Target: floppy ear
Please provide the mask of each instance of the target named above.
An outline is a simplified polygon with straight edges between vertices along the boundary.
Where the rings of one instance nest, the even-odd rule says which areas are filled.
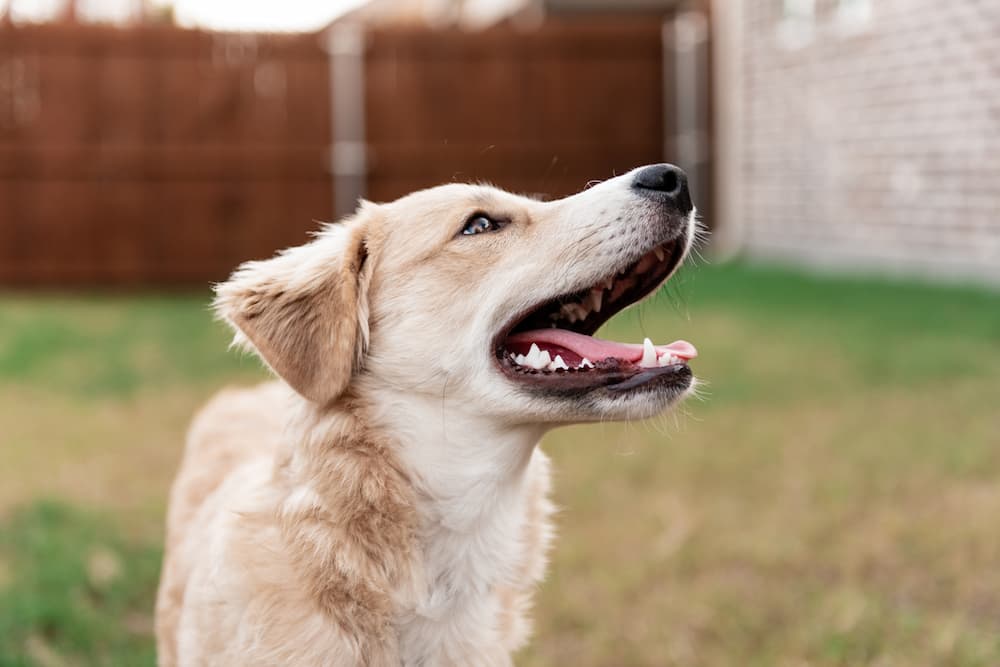
[[[283,251],[270,260],[248,262],[240,266],[227,281],[217,286],[214,307],[217,313],[237,330],[235,343],[256,352],[272,370],[304,397],[319,404],[328,404],[344,391],[367,349],[368,333],[367,289],[371,273],[371,262],[367,261],[366,230],[377,207],[364,201],[356,216],[344,222],[326,226],[312,242]]]

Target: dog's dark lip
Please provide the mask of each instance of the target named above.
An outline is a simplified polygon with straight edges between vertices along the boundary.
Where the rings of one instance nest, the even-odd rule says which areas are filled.
[[[570,369],[547,372],[523,367],[503,359],[498,362],[508,376],[514,376],[525,386],[549,393],[572,394],[602,388],[612,393],[622,393],[639,389],[668,388],[682,391],[690,387],[693,379],[693,372],[687,363],[678,363],[663,367],[645,368],[610,358],[596,362],[594,369],[584,370]]]
[[[548,391],[573,393],[600,388],[620,392],[662,386],[683,390],[690,386],[693,376],[690,367],[684,362],[656,368],[646,368],[623,360],[611,358],[595,361],[592,369],[567,368],[554,371],[542,371],[518,365],[511,360],[504,343],[517,327],[537,313],[541,313],[567,302],[575,302],[585,297],[591,286],[587,285],[540,303],[517,314],[494,336],[491,346],[496,366],[506,376],[523,384]],[[662,240],[644,249],[622,269],[610,275],[631,275],[643,257],[657,247],[664,248],[668,255],[656,269],[643,274],[640,281],[601,312],[591,312],[586,319],[565,328],[590,336],[615,315],[630,306],[641,301],[657,290],[674,273],[686,254],[687,236],[682,234],[672,239]]]

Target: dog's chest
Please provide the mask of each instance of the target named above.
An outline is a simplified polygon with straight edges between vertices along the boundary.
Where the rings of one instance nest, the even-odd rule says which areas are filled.
[[[548,460],[538,451],[538,463],[533,462],[522,485],[489,498],[469,498],[466,509],[446,505],[444,514],[440,510],[428,512],[422,534],[424,584],[417,593],[414,605],[401,614],[398,626],[403,665],[510,664],[509,653],[520,645],[526,636],[527,619],[523,617],[524,604],[543,571],[550,527],[550,508],[548,498]]]

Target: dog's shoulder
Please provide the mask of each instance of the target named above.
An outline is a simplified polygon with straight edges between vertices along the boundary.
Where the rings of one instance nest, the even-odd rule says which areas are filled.
[[[163,574],[157,601],[157,629],[160,664],[169,665],[174,663],[178,627],[187,590],[189,576],[196,563],[184,556],[184,544],[200,538],[196,518],[209,500],[243,463],[272,456],[278,445],[284,421],[281,407],[291,393],[281,382],[269,382],[252,387],[228,388],[216,394],[196,415],[189,430],[181,466],[170,492]]]
[[[195,450],[225,448],[228,441],[233,437],[256,441],[255,435],[277,433],[282,429],[287,419],[287,408],[293,399],[293,392],[282,381],[271,381],[248,387],[228,387],[216,393],[193,418],[187,439],[187,451]]]
[[[352,656],[341,661],[347,664],[362,656],[378,665],[396,662],[396,643],[392,625],[396,610],[419,580],[415,559],[416,520],[412,485],[395,456],[393,445],[349,410],[334,405],[320,411],[303,404],[282,407],[284,387],[267,385],[255,388],[224,391],[208,403],[192,424],[185,460],[171,500],[171,534],[165,566],[163,602],[178,609],[171,628],[162,627],[163,634],[186,642],[185,655],[199,654],[255,656],[265,663],[319,664],[333,655]],[[236,628],[228,626],[238,617],[240,626],[255,637],[251,645],[214,646],[215,636],[235,636]],[[284,418],[275,430],[265,413],[277,410]],[[196,544],[197,559],[186,555]],[[163,623],[175,615],[162,612]],[[170,581],[177,589],[170,600]]]
[[[231,471],[243,462],[262,456],[273,456],[279,442],[285,419],[283,407],[290,399],[291,391],[282,382],[270,382],[251,387],[227,388],[216,394],[195,417],[189,430],[182,463],[171,493],[170,512],[168,519],[168,543],[172,530],[185,524],[209,495],[216,490]]]

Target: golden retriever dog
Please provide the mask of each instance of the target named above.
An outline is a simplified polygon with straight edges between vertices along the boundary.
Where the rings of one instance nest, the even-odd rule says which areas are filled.
[[[352,218],[327,226],[309,243],[242,266],[218,288],[215,309],[236,331],[236,341],[261,357],[280,380],[255,388],[226,390],[195,418],[169,505],[165,561],[157,602],[156,630],[160,665],[437,666],[511,665],[511,653],[527,641],[532,591],[542,576],[551,535],[549,462],[536,443],[552,427],[579,422],[646,418],[666,410],[693,389],[690,343],[621,343],[592,337],[607,319],[655,291],[683,263],[696,232],[695,216],[683,171],[663,164],[643,167],[561,200],[542,202],[481,185],[447,184],[380,205],[364,202]]]

